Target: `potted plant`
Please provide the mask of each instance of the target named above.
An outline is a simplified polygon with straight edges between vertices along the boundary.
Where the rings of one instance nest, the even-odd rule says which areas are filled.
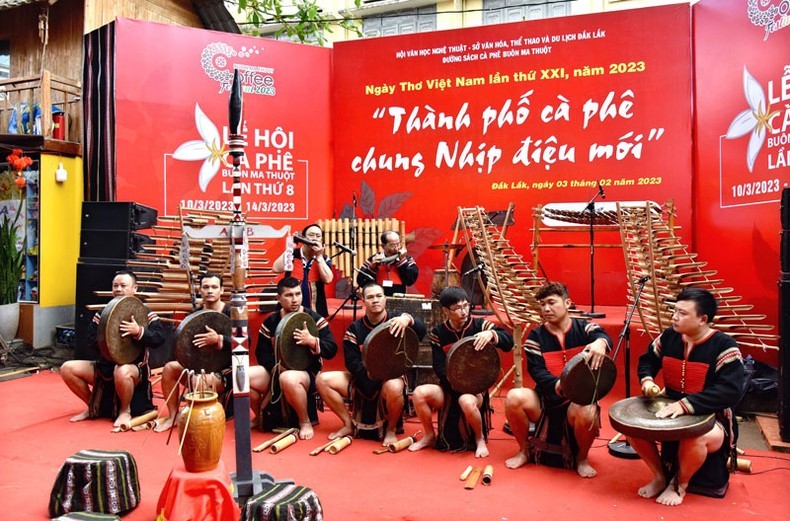
[[[15,149],[7,158],[8,166],[0,175],[0,335],[7,340],[13,339],[17,332],[19,316],[18,291],[23,268],[24,237],[20,234],[19,227],[23,204],[22,196],[25,179],[21,172],[32,163],[31,158],[24,156],[21,150]]]

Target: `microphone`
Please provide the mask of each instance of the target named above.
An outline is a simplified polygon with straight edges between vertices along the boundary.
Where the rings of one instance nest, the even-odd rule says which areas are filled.
[[[600,180],[597,180],[597,183],[598,193],[601,197],[602,199],[606,199],[606,196],[603,188],[601,185],[601,184]]]
[[[332,245],[344,252],[352,255],[356,255],[356,251],[336,241],[335,240],[332,244]]]
[[[479,271],[483,269],[485,266],[484,262],[480,262],[477,266],[474,267],[462,274],[462,278],[468,275]]]
[[[357,205],[357,197],[355,192],[352,192],[352,204],[355,209]]]
[[[646,275],[638,279],[638,283],[640,284],[644,284],[645,283],[652,278],[650,277],[652,276]]]
[[[294,235],[293,238],[293,242],[303,244],[315,247],[320,247],[321,245],[320,243],[313,241],[307,239],[298,235]]]

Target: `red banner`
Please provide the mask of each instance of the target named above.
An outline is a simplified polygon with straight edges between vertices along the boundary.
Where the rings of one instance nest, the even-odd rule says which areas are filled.
[[[330,67],[330,49],[243,36],[121,19],[116,25],[116,89],[117,199],[134,201],[157,208],[163,214],[175,215],[180,207],[213,210],[231,210],[232,168],[225,163],[229,91],[234,69],[241,71],[244,99],[244,119],[248,145],[242,167],[243,212],[272,221],[271,225],[291,224],[297,229],[331,212]]]
[[[422,255],[428,245],[451,240],[458,206],[481,206],[488,210],[502,210],[514,201],[517,219],[510,236],[523,256],[530,255],[532,208],[539,204],[575,202],[581,211],[600,190],[610,201],[675,200],[681,223],[691,224],[690,12],[688,5],[663,7],[336,43],[334,53],[335,204],[350,216],[352,193],[361,193],[357,217],[395,217],[406,221],[416,238],[409,248],[422,268],[417,290],[427,294],[433,269],[444,264],[438,251]],[[541,250],[540,264],[548,277],[568,283],[577,300],[586,302],[589,289],[589,248]],[[596,277],[602,303],[623,303],[625,290],[622,253],[613,248],[601,252]],[[619,242],[619,236],[599,237],[600,242]]]
[[[786,13],[787,1],[750,2],[746,0],[704,0],[694,6],[696,131],[696,250],[734,291],[759,312],[768,316],[768,323],[777,323],[777,282],[779,275],[779,203],[782,189],[790,182],[790,70],[788,59],[790,44],[790,13]]]

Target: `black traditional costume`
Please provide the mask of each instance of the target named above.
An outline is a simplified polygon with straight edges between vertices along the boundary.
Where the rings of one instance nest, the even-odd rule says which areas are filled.
[[[701,415],[715,413],[725,432],[725,438],[719,450],[707,456],[701,468],[691,477],[688,491],[716,497],[723,497],[727,489],[729,476],[726,464],[728,457],[735,456],[737,436],[737,425],[732,411],[743,395],[745,377],[741,354],[736,342],[730,335],[712,329],[698,343],[693,343],[670,327],[653,341],[646,353],[639,358],[638,373],[641,382],[652,379],[662,368],[667,397],[678,401],[686,413]],[[677,458],[678,442],[663,442],[662,447],[662,458],[668,481],[677,473]]]
[[[611,339],[599,325],[582,319],[572,318],[567,331],[559,333],[552,332],[545,324],[531,330],[525,343],[529,374],[536,383],[536,390],[541,400],[542,412],[535,429],[535,434],[528,440],[529,456],[532,461],[554,466],[575,468],[578,446],[567,421],[567,411],[570,404],[569,400],[557,393],[556,386],[565,365],[574,356],[584,350],[587,345],[601,338],[607,342],[607,352],[612,346]]]
[[[462,394],[451,387],[446,374],[446,363],[448,351],[457,341],[483,331],[494,331],[496,348],[506,352],[513,348],[513,337],[506,331],[487,320],[470,316],[459,330],[455,330],[448,320],[434,327],[429,337],[432,350],[432,364],[445,396],[444,405],[438,416],[438,434],[435,447],[441,450],[461,451],[477,449],[474,433],[466,421],[458,401]],[[486,440],[491,426],[491,417],[488,391],[485,391],[480,409],[482,421],[482,433]]]
[[[374,324],[365,316],[353,322],[348,328],[343,338],[345,365],[351,376],[349,394],[352,404],[354,436],[369,437],[381,440],[388,426],[383,419],[386,415],[385,405],[381,397],[381,391],[384,381],[369,378],[363,362],[362,351],[366,338],[379,323]],[[413,317],[413,323],[411,327],[420,339],[426,334],[426,326],[419,320]],[[387,311],[385,321],[401,316],[401,312]],[[404,400],[407,387],[404,378]]]
[[[283,427],[299,427],[298,417],[293,409],[282,396],[279,380],[280,373],[285,370],[276,356],[274,346],[277,327],[283,317],[280,311],[275,311],[264,320],[260,328],[255,354],[259,364],[264,367],[271,376],[269,400],[262,400],[261,421],[261,428],[266,431]],[[317,396],[315,384],[315,377],[322,367],[322,359],[331,359],[337,354],[337,345],[332,335],[328,322],[316,312],[302,307],[302,311],[312,317],[318,329],[318,337],[320,353],[311,357],[310,365],[306,370],[310,380],[308,392],[307,410],[310,421],[314,425],[318,423],[317,408]]]
[[[373,261],[375,255],[368,258],[360,269],[357,275],[357,282],[358,286],[363,287],[370,283],[375,282],[382,287],[386,296],[391,296],[396,293],[406,293],[406,288],[414,284],[419,276],[419,269],[413,258],[409,255],[404,255],[398,260],[390,264],[379,264],[373,268]]]

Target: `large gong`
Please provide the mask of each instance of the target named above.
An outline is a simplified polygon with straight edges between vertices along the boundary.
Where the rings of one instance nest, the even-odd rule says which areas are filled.
[[[499,354],[493,344],[487,344],[479,351],[474,350],[474,337],[466,337],[454,343],[447,355],[446,372],[448,380],[453,389],[461,393],[478,394],[486,391],[495,384],[500,373],[501,365]]]
[[[97,336],[99,351],[103,357],[114,362],[119,365],[127,364],[134,361],[142,354],[144,347],[134,340],[131,335],[123,336],[120,327],[122,321],[130,321],[132,316],[141,327],[148,327],[148,311],[144,304],[135,296],[126,295],[113,298],[104,308],[101,313]]]
[[[198,372],[203,370],[209,373],[220,372],[231,365],[231,350],[229,345],[227,350],[223,344],[223,349],[217,349],[217,346],[207,346],[200,348],[194,345],[194,337],[198,334],[207,333],[206,327],[211,328],[222,336],[229,336],[231,332],[231,319],[223,313],[213,310],[202,310],[191,314],[184,319],[176,330],[176,360],[185,368]]]
[[[389,331],[389,321],[385,321],[374,328],[365,339],[362,352],[363,363],[371,379],[382,381],[401,377],[415,364],[419,351],[419,340],[416,333],[409,327],[405,328],[403,337],[396,337]]]
[[[715,422],[715,414],[701,415],[682,415],[675,418],[657,418],[655,413],[668,404],[677,401],[664,397],[648,398],[640,396],[636,396],[621,400],[613,404],[609,410],[610,421],[615,430],[627,436],[657,441],[673,441],[700,436],[710,430]]]
[[[613,360],[605,355],[601,366],[596,370],[592,370],[587,363],[589,352],[583,351],[571,358],[564,367],[560,377],[562,392],[571,402],[581,405],[589,405],[603,398],[612,388],[616,379],[617,371]]]
[[[312,354],[308,346],[298,344],[294,338],[294,331],[303,328],[305,324],[311,335],[318,338],[319,334],[315,321],[309,314],[302,312],[292,312],[284,316],[277,325],[275,332],[275,352],[277,358],[285,369],[306,371],[311,365],[318,355]]]

